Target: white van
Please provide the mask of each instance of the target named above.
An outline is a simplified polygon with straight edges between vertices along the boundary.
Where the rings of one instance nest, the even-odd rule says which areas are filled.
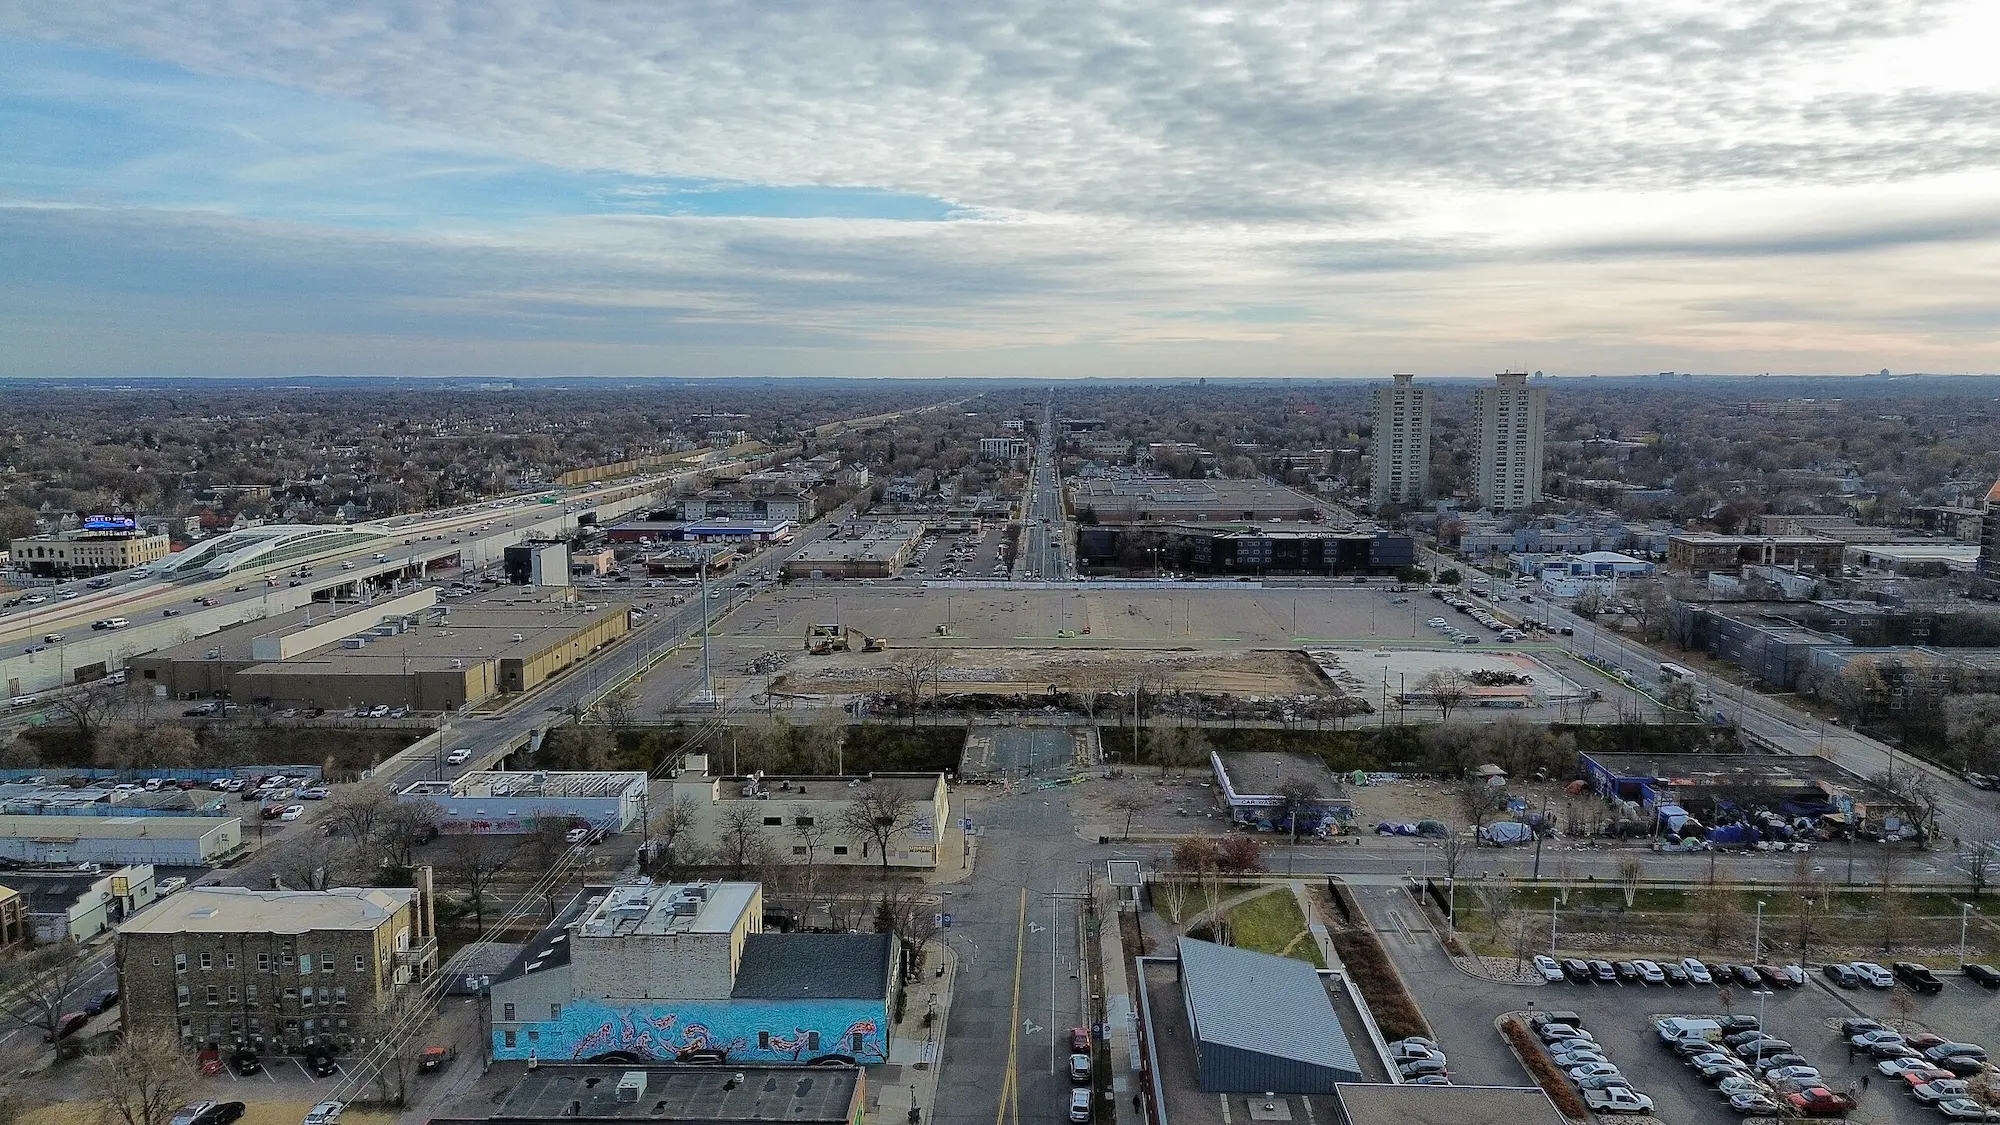
[[[1668,1017],[1655,1021],[1654,1025],[1662,1043],[1669,1043],[1689,1038],[1720,1040],[1722,1028],[1717,1020],[1702,1018]]]

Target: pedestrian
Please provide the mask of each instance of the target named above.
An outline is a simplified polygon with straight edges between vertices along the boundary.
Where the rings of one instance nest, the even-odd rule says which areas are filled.
[[[1866,1091],[1869,1087],[1871,1075],[1864,1073],[1861,1078],[1861,1090]]]
[[[1853,1062],[1855,1058],[1856,1050],[1852,1044],[1849,1044],[1847,1048],[1847,1060],[1849,1063]]]

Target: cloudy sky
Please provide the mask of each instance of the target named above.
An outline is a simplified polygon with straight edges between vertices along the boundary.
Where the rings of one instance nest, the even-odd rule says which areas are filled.
[[[1386,372],[2000,370],[2000,5],[1988,0],[1379,0],[1249,4],[892,0],[776,4],[663,0],[0,0],[0,375],[681,375],[1378,376]]]

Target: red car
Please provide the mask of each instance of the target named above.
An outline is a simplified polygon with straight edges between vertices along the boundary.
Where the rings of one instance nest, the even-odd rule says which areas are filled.
[[[90,1018],[86,1012],[71,1012],[63,1015],[58,1022],[53,1033],[45,1032],[43,1038],[48,1043],[58,1042],[74,1034],[83,1028]]]
[[[1087,1054],[1091,1052],[1091,1035],[1088,1029],[1079,1027],[1070,1029],[1070,1050],[1074,1053],[1080,1053]]]
[[[1787,1095],[1786,1100],[1794,1110],[1802,1114],[1814,1116],[1840,1116],[1852,1111],[1856,1106],[1855,1100],[1844,1094],[1837,1093],[1824,1087],[1812,1087],[1807,1089]]]

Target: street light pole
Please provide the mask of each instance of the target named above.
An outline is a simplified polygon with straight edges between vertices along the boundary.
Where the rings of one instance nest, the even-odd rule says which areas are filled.
[[[1961,903],[1961,927],[1958,954],[1958,962],[1961,969],[1966,965],[1967,930],[1971,908],[1971,903]]]
[[[1756,913],[1753,942],[1753,954],[1752,961],[1753,965],[1761,961],[1761,916],[1766,903],[1760,899],[1756,904]]]

